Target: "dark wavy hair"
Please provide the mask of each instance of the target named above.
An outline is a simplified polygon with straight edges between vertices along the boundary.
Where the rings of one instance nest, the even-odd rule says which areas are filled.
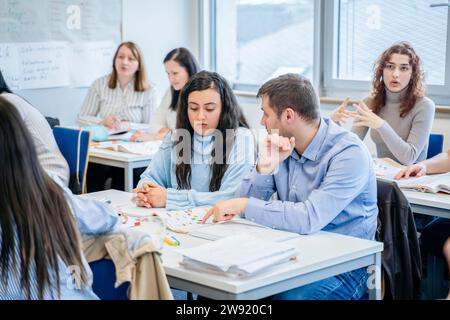
[[[187,49],[182,47],[171,50],[167,55],[162,62],[165,63],[172,60],[178,63],[182,67],[186,70],[190,78],[195,74],[199,72],[200,70],[199,64],[193,54]],[[172,99],[169,108],[174,111],[177,109],[178,100],[179,98],[180,90],[175,90],[171,85],[171,95]]]
[[[387,63],[393,54],[407,55],[409,58],[409,63],[412,68],[412,74],[405,94],[400,102],[400,116],[405,117],[411,110],[414,106],[418,98],[425,96],[425,86],[423,80],[422,64],[420,59],[411,45],[407,42],[399,42],[386,49],[380,56],[374,66],[374,75],[372,83],[372,90],[370,107],[374,113],[378,114],[380,111],[386,104],[386,88],[383,77],[383,72]]]
[[[227,155],[231,149],[235,139],[234,135],[226,134],[226,129],[234,129],[233,132],[240,127],[250,128],[243,114],[242,110],[238,104],[235,96],[231,88],[225,79],[216,72],[202,71],[193,76],[180,93],[179,108],[177,115],[177,120],[176,129],[186,129],[190,135],[192,144],[194,137],[194,130],[190,124],[188,116],[188,98],[190,93],[196,91],[203,91],[209,89],[215,89],[221,98],[222,108],[218,125],[216,129],[220,131],[223,139],[215,139],[212,153],[213,161],[211,164],[211,178],[209,186],[209,192],[220,190],[221,181],[227,169]],[[178,189],[190,189],[191,170],[190,161],[186,163],[177,160],[176,170],[176,174]],[[222,147],[222,159],[216,159],[214,152]],[[175,142],[175,146],[182,142],[182,138]],[[182,157],[184,154],[177,154],[177,157]]]
[[[74,265],[80,267],[80,274],[82,283],[87,284],[87,274],[82,263],[81,243],[76,223],[62,189],[49,177],[39,163],[34,143],[16,108],[4,98],[0,97],[0,219],[1,244],[0,255],[0,281],[6,286],[9,275],[20,275],[20,283],[28,299],[32,298],[32,291],[36,288],[39,299],[43,299],[47,288],[53,297],[54,287],[60,297],[60,281],[58,263],[59,258],[68,266]],[[16,251],[19,255],[17,262]]]

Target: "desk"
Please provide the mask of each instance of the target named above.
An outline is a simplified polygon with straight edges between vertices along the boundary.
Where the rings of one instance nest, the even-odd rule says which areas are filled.
[[[105,165],[122,168],[124,169],[124,175],[125,191],[131,192],[133,188],[133,169],[136,168],[147,167],[149,164],[153,155],[140,155],[122,152],[119,152],[100,148],[90,147],[89,150],[89,162]]]
[[[300,251],[299,260],[294,263],[287,263],[255,276],[242,279],[237,279],[189,270],[180,266],[181,256],[172,247],[164,245],[162,258],[165,271],[171,287],[195,293],[213,299],[260,299],[281,292],[304,285],[365,266],[375,266],[369,282],[373,284],[370,294],[370,299],[381,299],[381,253],[383,249],[383,242],[372,241],[326,232],[320,232],[312,235],[304,236],[290,240]],[[109,198],[114,206],[129,204],[131,194],[115,190],[107,190],[83,195],[94,198]],[[181,243],[182,247],[192,247],[206,242],[207,240],[180,234],[175,234]]]
[[[416,213],[435,216],[442,217],[450,219],[450,195],[442,193],[435,194],[419,192],[415,191],[409,191],[403,190],[403,192],[410,203],[413,212]]]

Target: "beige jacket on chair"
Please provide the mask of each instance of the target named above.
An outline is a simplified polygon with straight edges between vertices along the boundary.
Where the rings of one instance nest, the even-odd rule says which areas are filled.
[[[139,247],[130,254],[127,243],[126,237],[121,233],[83,239],[83,247],[84,253],[88,262],[96,261],[105,258],[109,258],[113,261],[116,271],[116,277],[115,288],[119,287],[123,282],[129,282],[128,298],[131,300],[172,300],[173,298],[162,264],[159,251],[157,251],[152,242],[148,242]]]

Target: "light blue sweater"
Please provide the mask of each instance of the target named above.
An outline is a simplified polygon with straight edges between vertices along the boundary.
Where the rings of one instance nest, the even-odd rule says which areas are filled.
[[[195,134],[193,140],[191,151],[191,171],[190,190],[178,190],[178,186],[175,173],[176,165],[176,159],[172,140],[170,135],[166,137],[157,153],[152,160],[149,166],[141,176],[138,186],[142,186],[144,182],[153,182],[167,189],[166,209],[171,210],[185,209],[195,207],[212,205],[221,200],[233,198],[243,178],[247,176],[253,167],[255,160],[255,151],[254,138],[250,130],[243,128],[239,128],[236,133],[235,139],[227,161],[228,167],[221,181],[221,186],[219,190],[214,192],[209,192],[209,186],[211,178],[211,151],[213,147],[212,136],[202,136]]]

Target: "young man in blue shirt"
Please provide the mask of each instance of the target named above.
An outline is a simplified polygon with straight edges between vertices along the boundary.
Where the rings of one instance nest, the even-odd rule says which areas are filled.
[[[204,221],[213,216],[214,221],[229,220],[238,215],[270,227],[307,235],[322,230],[367,239],[374,240],[377,221],[377,203],[376,180],[369,152],[357,136],[340,127],[333,122],[320,116],[318,98],[310,81],[302,76],[287,74],[266,82],[259,90],[258,95],[262,100],[263,116],[261,122],[267,129],[268,135],[261,149],[256,168],[242,182],[238,195],[243,197],[219,202],[206,215]],[[362,268],[275,295],[274,299],[360,299],[366,290],[367,275],[366,268]],[[269,200],[276,191],[279,200]]]

